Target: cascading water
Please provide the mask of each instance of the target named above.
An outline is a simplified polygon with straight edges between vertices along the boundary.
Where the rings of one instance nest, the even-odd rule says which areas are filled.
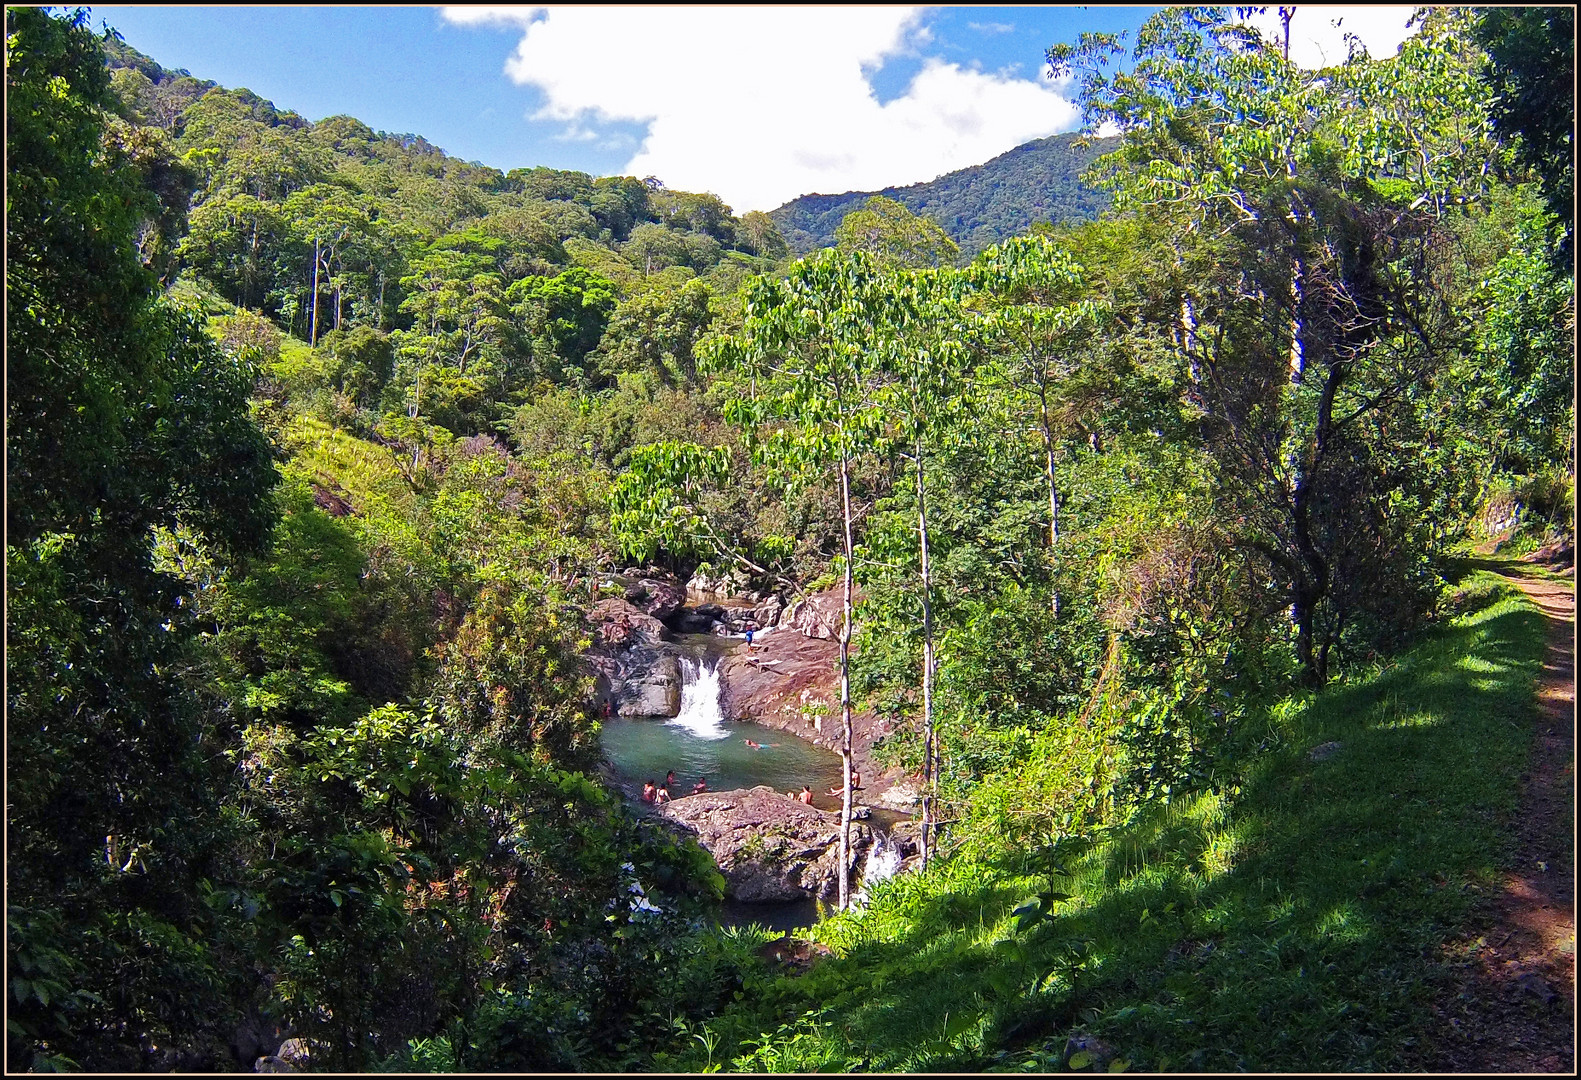
[[[730,733],[724,726],[724,719],[720,705],[720,681],[717,658],[708,661],[684,656],[678,658],[682,676],[680,713],[668,723],[685,728],[690,734],[701,739],[714,740],[728,738]]]
[[[867,900],[867,892],[870,887],[880,881],[893,877],[899,871],[902,861],[902,855],[899,845],[885,835],[875,835],[873,844],[868,853],[864,866],[860,885],[853,901],[858,904],[865,904]]]

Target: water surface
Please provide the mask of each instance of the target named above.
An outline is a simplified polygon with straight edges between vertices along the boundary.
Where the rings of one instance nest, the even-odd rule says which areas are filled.
[[[840,757],[793,735],[747,721],[720,721],[718,735],[707,729],[702,734],[677,719],[673,721],[663,718],[613,718],[603,721],[600,738],[603,753],[619,777],[621,789],[635,799],[647,779],[662,785],[667,770],[674,770],[677,780],[671,796],[689,795],[698,778],[706,778],[710,790],[721,791],[767,784],[780,792],[799,792],[803,784],[811,787],[817,796],[814,804],[826,809],[840,801],[822,794],[841,783]],[[748,740],[760,744],[761,750],[748,745]]]

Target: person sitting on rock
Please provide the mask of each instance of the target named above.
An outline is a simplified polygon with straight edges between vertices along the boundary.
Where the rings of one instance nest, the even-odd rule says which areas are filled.
[[[855,791],[860,789],[860,772],[853,771],[851,777],[851,789]],[[839,787],[834,787],[827,794],[834,796],[843,795],[843,790]]]
[[[813,801],[813,794],[810,789],[810,786],[804,785],[800,793],[796,797],[798,801],[804,804],[811,805]]]
[[[642,799],[644,802],[651,803],[655,801],[657,794],[657,787],[651,779],[645,782],[642,793]]]
[[[671,796],[668,786],[658,788],[655,798],[656,803],[661,804],[671,801]]]
[[[704,793],[708,790],[706,782],[706,778],[700,778],[699,780],[692,790],[693,795]]]

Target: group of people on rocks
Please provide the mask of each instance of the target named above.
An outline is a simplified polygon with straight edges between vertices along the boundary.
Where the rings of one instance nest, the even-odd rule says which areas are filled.
[[[677,783],[675,774],[673,770],[668,770],[663,786],[657,786],[651,779],[645,782],[642,793],[642,801],[649,803],[664,803],[672,800],[671,790]],[[708,792],[706,777],[700,777],[690,793],[694,795]]]
[[[657,786],[651,778],[644,783],[641,798],[644,803],[661,804],[672,800],[671,789],[677,783],[674,771],[668,770],[663,786]],[[808,785],[804,785],[799,793],[786,793],[790,798],[807,805],[813,805],[813,793]],[[708,789],[705,777],[700,777],[690,794],[694,795],[706,793]],[[853,770],[851,779],[853,791],[860,789],[860,773]],[[843,789],[835,786],[826,793],[831,796],[843,796]],[[758,746],[748,740],[750,745]]]

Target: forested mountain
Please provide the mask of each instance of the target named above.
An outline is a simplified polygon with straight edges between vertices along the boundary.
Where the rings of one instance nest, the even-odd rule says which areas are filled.
[[[1032,141],[979,165],[947,173],[931,181],[874,192],[849,192],[837,195],[808,194],[768,212],[796,255],[835,245],[835,231],[846,214],[857,209],[874,193],[897,201],[914,213],[937,222],[969,257],[992,245],[1027,231],[1036,223],[1073,223],[1094,220],[1110,203],[1108,194],[1087,184],[1080,177],[1097,157],[1115,148],[1117,139],[1085,139],[1072,133]]]
[[[1573,842],[1518,851],[1509,833],[1533,745],[1541,616],[1466,556],[1485,541],[1527,548],[1574,537],[1573,207],[1571,9],[1434,9],[1396,57],[1305,72],[1223,10],[1164,8],[1147,23],[1126,75],[1104,75],[1119,42],[1100,35],[1047,57],[1077,75],[1087,114],[1128,134],[1083,152],[1061,136],[936,182],[806,213],[809,256],[796,259],[776,219],[652,182],[539,168],[503,172],[340,116],[314,123],[96,38],[85,12],[7,9],[7,1064],[9,1070],[760,1071],[1488,1071],[1504,1064],[1464,1055],[1477,918],[1518,857],[1564,872]],[[610,611],[628,635],[648,578],[721,579],[730,571],[779,622],[748,666],[772,684],[781,643],[820,648],[828,700],[791,690],[788,722],[836,743],[838,813],[758,792],[815,820],[839,884],[800,941],[750,925],[720,929],[724,862],[609,780],[594,670]],[[906,871],[863,888],[853,845],[877,774],[912,794]],[[735,852],[754,873],[782,862],[789,839],[764,828]],[[1032,179],[1102,150],[1084,189]],[[1544,1012],[1542,1038],[1573,1054],[1573,1012]],[[851,734],[860,717],[877,740],[859,763]]]

